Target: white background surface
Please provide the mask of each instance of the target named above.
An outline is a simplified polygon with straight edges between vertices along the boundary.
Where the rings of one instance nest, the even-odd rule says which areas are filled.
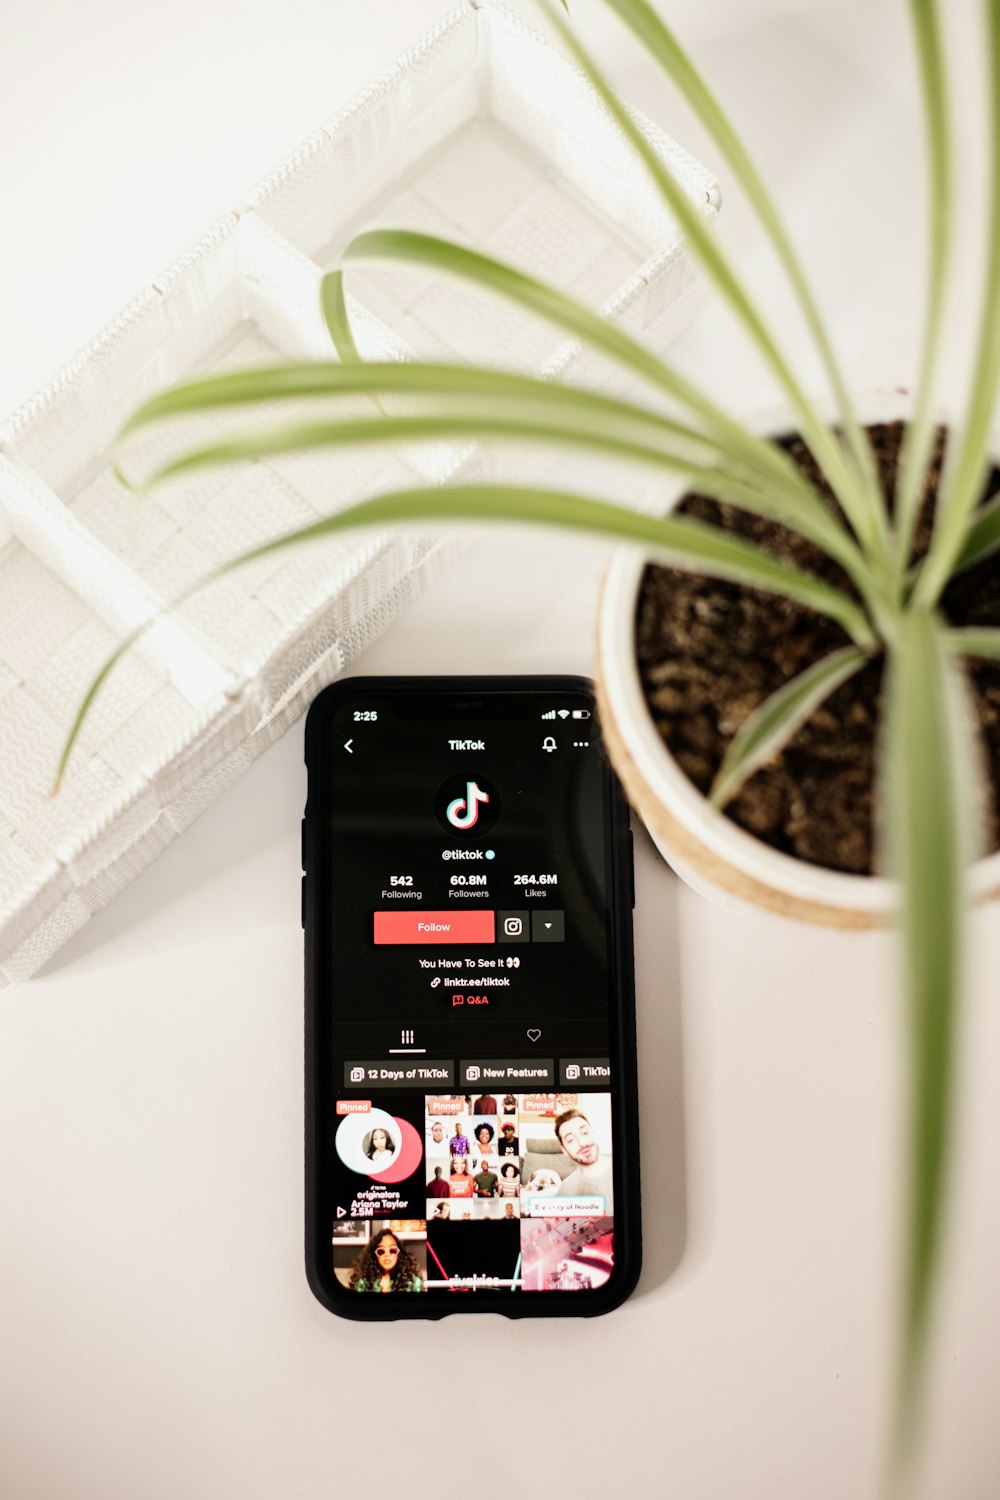
[[[302,1044],[298,829],[304,793],[300,727],[276,746],[33,983],[0,994],[0,1495],[18,1500],[204,1500],[398,1490],[416,1498],[462,1487],[505,1498],[559,1481],[576,1498],[641,1493],[691,1500],[874,1497],[891,1379],[902,1034],[887,939],[834,935],[709,906],[679,886],[637,834],[637,950],[646,1268],[636,1298],[606,1320],[515,1324],[493,1318],[374,1329],[335,1321],[312,1300],[302,1272]],[[0,240],[1,408],[23,398],[249,185],[449,8],[444,0],[342,1],[176,0],[168,7],[44,0],[4,15],[0,142],[4,230]],[[770,173],[828,307],[853,382],[907,379],[921,300],[919,130],[902,4],[715,3],[710,14],[683,0],[669,11]],[[994,1084],[1000,1039],[991,975],[1000,957],[997,916],[976,920],[976,976],[963,1037],[960,1154],[921,1496],[988,1500],[998,1483],[1000,1120]],[[449,578],[356,663],[359,673],[587,671],[604,553],[596,545],[508,538],[478,544]],[[629,95],[714,168],[717,158],[601,7],[578,0],[573,13]],[[724,317],[709,311],[678,350],[684,365],[746,411],[769,393]],[[719,229],[784,322],[772,272],[735,192],[728,193]],[[977,212],[974,139],[964,137],[963,204]],[[974,47],[961,55],[963,104],[975,97]],[[963,251],[965,305],[975,290],[974,258]]]

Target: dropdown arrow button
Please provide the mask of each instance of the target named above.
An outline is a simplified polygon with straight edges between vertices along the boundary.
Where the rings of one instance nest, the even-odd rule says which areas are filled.
[[[555,943],[562,943],[565,937],[564,926],[564,912],[550,909],[543,911],[539,910],[531,912],[531,937],[534,942]]]

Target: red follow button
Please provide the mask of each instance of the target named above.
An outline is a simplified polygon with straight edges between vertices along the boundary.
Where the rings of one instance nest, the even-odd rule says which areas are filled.
[[[395,911],[374,912],[374,941],[376,945],[493,943],[495,939],[494,913],[490,911],[445,911]]]

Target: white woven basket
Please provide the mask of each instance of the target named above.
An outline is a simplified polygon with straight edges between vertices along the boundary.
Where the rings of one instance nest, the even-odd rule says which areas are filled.
[[[447,445],[397,454],[303,455],[180,480],[139,504],[117,483],[108,448],[137,402],[185,376],[294,357],[331,357],[318,303],[319,280],[354,233],[373,224],[429,230],[491,251],[546,276],[662,346],[685,325],[694,304],[696,281],[676,228],[585,80],[542,40],[493,3],[468,0],[300,148],[0,427],[0,985],[28,977],[191,821],[439,572],[455,543],[393,535],[275,555],[220,582],[151,627],[111,676],[96,703],[60,796],[48,796],[60,749],[86,685],[118,640],[200,576],[243,550],[365,496],[403,485],[486,474],[493,460],[487,450]],[[512,307],[415,270],[365,267],[352,276],[350,306],[362,351],[367,357],[478,359],[605,384],[609,371]],[[671,140],[642,120],[654,146],[708,216],[717,210],[714,180]],[[146,441],[138,461],[225,431],[245,418],[194,418]],[[533,472],[521,455],[518,476]]]

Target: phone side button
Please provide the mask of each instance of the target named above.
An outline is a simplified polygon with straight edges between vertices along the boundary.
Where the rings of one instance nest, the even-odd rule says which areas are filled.
[[[301,923],[304,930],[306,922],[306,877],[303,875],[301,882]]]
[[[636,901],[635,884],[634,853],[634,840],[632,832],[630,828],[628,836],[628,866],[630,886],[631,903],[631,907],[634,911]]]
[[[303,818],[301,824],[301,869],[306,870],[306,819]]]

